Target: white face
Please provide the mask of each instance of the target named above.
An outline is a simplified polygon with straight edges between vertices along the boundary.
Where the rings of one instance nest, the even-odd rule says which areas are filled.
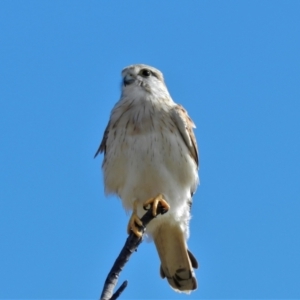
[[[123,79],[122,84],[122,89],[125,93],[129,92],[133,93],[134,92],[143,92],[155,94],[159,91],[166,91],[166,86],[165,86],[162,74],[160,71],[152,67],[144,65],[133,65],[126,68],[122,71],[122,75]]]

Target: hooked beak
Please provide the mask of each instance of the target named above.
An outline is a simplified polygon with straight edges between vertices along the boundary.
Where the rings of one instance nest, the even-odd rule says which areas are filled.
[[[129,85],[135,81],[135,76],[131,74],[127,74],[124,78],[124,82],[123,80],[124,86]]]

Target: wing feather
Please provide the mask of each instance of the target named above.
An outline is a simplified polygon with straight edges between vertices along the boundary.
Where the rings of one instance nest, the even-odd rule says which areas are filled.
[[[110,124],[110,120],[104,132],[102,140],[98,149],[94,157],[94,158],[100,153],[104,152],[105,155],[106,153],[106,144],[109,132]]]
[[[192,120],[188,115],[187,111],[180,105],[176,105],[173,109],[171,115],[172,118],[186,145],[190,152],[190,154],[195,161],[197,166],[199,168],[198,149],[196,139],[193,130],[196,126]]]
[[[118,102],[113,109],[111,113],[110,119],[106,128],[104,132],[102,140],[100,145],[94,157],[94,158],[100,153],[104,152],[105,156],[106,152],[107,145],[106,145],[108,137],[110,130],[114,130],[118,123],[124,115],[125,114],[132,108],[134,100],[130,100],[132,101],[122,103]]]

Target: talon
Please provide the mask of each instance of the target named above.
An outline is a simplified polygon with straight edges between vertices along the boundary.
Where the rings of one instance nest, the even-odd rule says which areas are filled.
[[[159,204],[161,205],[162,209],[162,213],[163,213],[167,212],[170,208],[170,206],[164,198],[163,200],[163,195],[161,194],[160,193],[157,197],[151,198],[144,202],[143,207],[146,211],[147,210],[150,208],[147,209],[147,206],[152,204],[152,212],[153,216],[156,216],[157,214],[157,208]]]
[[[150,209],[151,205],[149,204],[145,205],[143,205],[143,209],[147,211]],[[147,200],[148,201],[151,199]]]
[[[128,223],[127,230],[127,231],[129,235],[131,230],[136,236],[140,237],[142,236],[142,232],[140,230],[138,226],[143,227],[143,223],[142,222],[135,212],[133,212]]]
[[[141,237],[143,233],[140,229],[140,227],[143,227],[143,224],[139,217],[138,218],[137,211],[137,202],[136,200],[133,204],[133,211],[128,223],[127,228],[127,233],[130,234],[131,230],[137,237]]]

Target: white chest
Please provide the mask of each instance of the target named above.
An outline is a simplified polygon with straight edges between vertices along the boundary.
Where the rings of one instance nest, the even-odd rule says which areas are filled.
[[[164,194],[171,199],[182,197],[186,198],[190,193],[191,188],[197,184],[198,178],[196,165],[191,157],[187,148],[179,132],[166,111],[155,111],[153,107],[137,110],[135,114],[131,112],[124,114],[115,127],[111,130],[107,140],[107,148],[106,159],[103,167],[105,180],[106,189],[108,193],[117,193],[125,202],[125,207],[130,206],[135,197],[143,201],[160,193]]]

